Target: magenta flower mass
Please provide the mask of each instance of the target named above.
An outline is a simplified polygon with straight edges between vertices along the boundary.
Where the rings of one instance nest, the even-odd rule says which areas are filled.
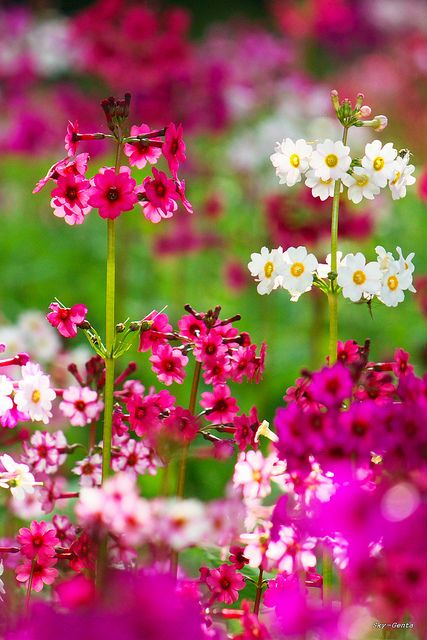
[[[1,145],[5,158],[0,198],[6,237],[20,246],[14,257],[4,244],[6,294],[0,320],[0,636],[6,640],[46,640],[71,637],[135,640],[423,640],[427,638],[427,351],[421,315],[427,315],[424,241],[421,226],[426,179],[416,168],[422,149],[423,117],[411,118],[423,98],[413,68],[425,77],[426,36],[422,3],[412,0],[408,13],[384,0],[363,3],[273,0],[265,8],[275,26],[232,20],[193,39],[187,11],[125,0],[99,0],[66,16],[15,8],[0,9]],[[407,73],[400,77],[388,60],[402,57]],[[28,198],[31,220],[12,209]],[[10,290],[11,268],[19,274]],[[15,174],[25,176],[18,191]]]

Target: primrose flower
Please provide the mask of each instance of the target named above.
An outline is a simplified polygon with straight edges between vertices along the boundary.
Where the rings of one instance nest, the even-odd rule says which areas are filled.
[[[66,175],[58,177],[56,186],[51,193],[52,197],[51,201],[51,205],[54,210],[55,217],[62,217],[67,224],[71,225],[83,223],[86,215],[92,210],[88,203],[90,186],[90,182],[81,176],[71,173],[67,173]]]
[[[354,302],[358,301],[365,295],[371,296],[376,294],[379,290],[382,276],[378,262],[371,262],[366,265],[366,260],[361,252],[356,254],[348,254],[345,258],[345,265],[341,264],[338,270],[337,282],[343,288],[343,296]]]
[[[308,168],[312,151],[312,147],[305,140],[301,139],[294,142],[289,138],[285,138],[281,143],[276,142],[275,153],[270,156],[271,161],[276,170],[276,174],[280,179],[280,184],[286,184],[289,188],[301,181],[301,176]]]
[[[262,246],[261,253],[251,253],[251,261],[247,266],[251,274],[259,284],[257,286],[257,292],[261,295],[270,294],[272,290],[278,287],[279,283],[277,277],[284,273],[283,249],[280,247],[271,251]]]
[[[404,300],[404,290],[409,288],[409,281],[412,281],[412,277],[407,270],[401,270],[400,264],[395,260],[389,267],[386,273],[384,273],[379,294],[380,300],[387,306],[394,307]]]
[[[50,474],[55,473],[58,469],[66,460],[66,454],[64,450],[67,446],[67,441],[62,431],[58,430],[52,433],[37,431],[31,436],[30,441],[24,443],[24,461],[28,463],[35,472],[42,473],[46,473]]]
[[[393,200],[397,200],[406,196],[406,187],[412,185],[416,182],[416,178],[412,175],[415,170],[415,165],[409,164],[409,153],[404,157],[398,156],[395,163],[395,170],[393,175],[389,182],[389,186],[391,191]]]
[[[114,219],[121,215],[122,212],[132,210],[138,199],[136,192],[135,193],[136,182],[131,176],[131,172],[129,167],[122,166],[117,174],[113,168],[102,168],[99,173],[95,175],[92,181],[93,186],[89,189],[89,197],[88,204],[93,207],[99,209],[99,215],[105,219]]]
[[[362,167],[356,167],[353,168],[351,175],[346,173],[342,180],[348,188],[347,194],[350,201],[356,204],[360,203],[363,198],[371,200],[380,192],[380,188],[373,179],[372,174]]]
[[[362,160],[362,166],[371,176],[373,182],[379,187],[385,187],[388,180],[392,180],[396,170],[396,161],[397,152],[392,143],[388,143],[383,146],[379,140],[375,140],[365,146],[365,154]]]
[[[76,120],[74,123],[70,121],[68,122],[66,134],[65,139],[65,149],[68,153],[68,156],[72,156],[76,155],[78,146],[78,140],[75,140],[75,134],[79,133],[78,121]]]
[[[246,584],[243,576],[236,571],[236,566],[223,564],[217,568],[210,570],[206,579],[206,583],[218,602],[223,602],[227,604],[231,604],[239,599],[239,591],[245,588]]]
[[[350,148],[340,141],[334,142],[328,138],[322,143],[318,143],[310,159],[310,165],[316,176],[324,181],[342,179],[346,174],[351,165]]]
[[[324,201],[328,198],[334,196],[335,182],[336,181],[331,178],[325,180],[317,176],[314,170],[311,169],[307,171],[306,176],[305,185],[310,188],[312,193],[313,197],[319,197],[320,201]],[[340,187],[340,192],[344,191],[342,183]]]
[[[152,369],[157,376],[159,380],[169,387],[174,381],[182,384],[185,377],[185,372],[184,368],[188,363],[188,357],[182,354],[181,350],[177,348],[173,348],[168,344],[160,345],[154,354],[149,359],[152,364]]]
[[[297,301],[301,294],[311,289],[313,281],[313,275],[318,266],[318,262],[315,256],[307,253],[307,249],[303,246],[296,247],[291,247],[286,250],[283,255],[284,260],[283,275],[279,276],[279,281],[285,289],[291,293],[291,301]]]
[[[77,475],[80,476],[80,486],[85,487],[95,487],[101,485],[102,475],[102,457],[98,452],[77,462],[75,467],[71,470]]]
[[[176,178],[179,165],[187,159],[185,153],[186,147],[183,138],[183,128],[181,124],[176,127],[174,123],[170,123],[166,129],[165,137],[162,150],[173,176]]]
[[[241,487],[245,498],[262,498],[268,495],[271,491],[270,480],[274,464],[277,460],[276,456],[270,456],[266,459],[261,452],[252,450],[245,453],[243,452],[239,454],[233,477],[233,482],[236,487]]]
[[[15,462],[12,457],[7,454],[0,455],[0,462],[4,469],[4,471],[0,471],[0,487],[10,489],[12,496],[19,500],[23,500],[26,493],[34,493],[34,486],[37,484],[33,475],[30,471],[28,466],[24,464],[20,464]]]
[[[232,422],[239,409],[237,405],[236,400],[231,394],[231,389],[226,385],[222,384],[214,387],[213,392],[202,392],[200,404],[206,411],[206,418],[210,420],[212,423],[221,424]]]
[[[150,138],[150,140],[146,142],[141,141],[132,143],[126,143],[124,146],[124,153],[129,159],[129,163],[131,166],[135,166],[139,169],[143,169],[147,163],[154,164],[156,163],[162,154],[161,148],[151,145],[150,141],[153,141],[158,143],[161,142],[160,138]],[[130,130],[130,136],[134,137],[145,134],[150,132],[150,127],[146,124],[143,123],[139,126],[132,126]]]
[[[72,338],[76,336],[78,326],[85,320],[88,309],[82,304],[77,304],[70,308],[62,307],[54,301],[49,307],[51,311],[46,317],[50,324],[57,329],[62,336],[68,338]]]
[[[16,538],[21,547],[21,552],[27,559],[33,559],[37,558],[41,561],[45,558],[53,557],[55,554],[55,547],[60,544],[57,537],[55,528],[49,523],[43,521],[39,522],[33,520],[28,529],[26,527],[19,529],[19,533]]]
[[[18,382],[18,389],[15,393],[14,400],[19,411],[28,414],[32,421],[41,421],[46,425],[52,416],[51,410],[52,402],[56,398],[56,393],[50,386],[50,377],[42,372],[38,365],[31,363],[27,363],[21,370],[23,379]]]
[[[97,392],[87,387],[82,387],[72,386],[63,391],[63,398],[59,407],[65,417],[69,418],[70,422],[73,426],[84,426],[93,420],[97,420],[104,406],[103,401],[98,398]]]
[[[153,505],[155,522],[154,524],[160,538],[174,549],[179,550],[195,545],[200,544],[205,538],[209,531],[209,521],[206,515],[206,509],[203,503],[195,499],[181,499],[172,498],[165,500],[158,500]]]
[[[32,589],[37,592],[40,592],[43,588],[44,584],[49,585],[53,584],[59,573],[57,569],[53,568],[57,562],[57,558],[46,558],[40,561],[25,560],[22,565],[19,565],[16,570],[16,580],[27,585],[32,575]]]

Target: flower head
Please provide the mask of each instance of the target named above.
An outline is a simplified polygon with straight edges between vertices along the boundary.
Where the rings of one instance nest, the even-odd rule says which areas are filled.
[[[305,140],[301,139],[294,142],[289,138],[285,138],[281,143],[276,143],[275,153],[270,156],[271,161],[276,170],[276,174],[280,179],[280,184],[286,184],[289,188],[301,181],[301,176],[308,168],[310,159],[312,152],[312,147]]]
[[[131,166],[135,166],[139,169],[143,169],[147,163],[156,164],[162,153],[162,149],[149,143],[152,141],[157,143],[161,142],[160,138],[150,138],[150,140],[131,143],[126,143],[124,146],[124,153],[129,159],[129,163]],[[130,130],[131,137],[139,136],[150,132],[150,127],[144,123],[139,126],[132,126]]]
[[[310,159],[310,165],[317,177],[325,181],[342,179],[350,167],[351,161],[350,152],[350,148],[340,141],[334,142],[327,138],[323,143],[318,143]]]
[[[370,175],[373,182],[379,187],[385,187],[388,180],[392,180],[396,170],[396,161],[397,152],[392,143],[388,143],[383,146],[379,139],[367,144],[365,148],[365,154],[362,160],[362,166]]]
[[[100,216],[105,219],[114,219],[121,215],[122,212],[132,210],[138,199],[135,191],[136,181],[131,177],[131,173],[128,167],[122,166],[117,174],[113,168],[104,168],[97,174],[93,177],[93,186],[90,188],[88,204],[93,207],[98,208]]]
[[[345,264],[342,262],[338,269],[337,283],[343,288],[343,296],[354,302],[359,301],[364,295],[371,296],[375,295],[379,291],[382,276],[378,262],[371,262],[366,264],[366,259],[361,253],[354,254],[348,254],[345,258]]]
[[[63,414],[69,419],[71,424],[75,426],[84,426],[93,420],[97,420],[104,406],[103,401],[99,399],[96,391],[86,387],[71,386],[63,391],[63,397],[59,407]]]
[[[227,604],[231,604],[239,598],[239,591],[243,589],[246,585],[243,576],[237,572],[236,566],[223,564],[217,568],[210,570],[206,579],[206,583],[215,596],[216,600]]]
[[[279,286],[278,276],[282,275],[284,271],[283,249],[280,247],[271,251],[262,246],[261,253],[251,253],[251,262],[247,265],[251,274],[259,284],[257,286],[257,292],[261,295],[272,293],[270,292]]]
[[[58,332],[64,337],[69,338],[74,338],[77,334],[77,327],[85,320],[88,310],[86,306],[82,304],[77,304],[70,308],[62,307],[58,303],[54,302],[49,305],[51,312],[46,315],[47,319],[52,326],[57,328]]]

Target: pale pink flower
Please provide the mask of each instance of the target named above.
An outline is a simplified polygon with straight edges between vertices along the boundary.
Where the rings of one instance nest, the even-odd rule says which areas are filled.
[[[37,431],[32,435],[29,442],[25,442],[23,446],[24,450],[23,460],[36,472],[49,474],[56,473],[58,469],[66,460],[66,453],[64,450],[67,446],[67,441],[62,431],[59,430],[52,433]]]
[[[18,410],[29,415],[30,419],[34,421],[41,421],[46,425],[52,416],[51,410],[52,402],[56,398],[56,393],[50,386],[50,376],[43,374],[39,366],[32,363],[28,363],[20,369],[23,377],[18,383],[18,389],[15,393],[14,400],[17,406]]]
[[[143,442],[132,439],[128,439],[120,448],[119,452],[113,456],[112,467],[115,472],[124,471],[135,474],[133,475],[148,473],[155,475],[157,471],[157,467],[155,463],[155,457],[152,450],[145,446]]]
[[[73,426],[84,426],[95,420],[97,420],[104,406],[103,401],[98,398],[97,392],[87,387],[82,387],[72,386],[63,391],[63,397],[59,407],[65,417],[69,418],[70,422]]]
[[[316,566],[316,557],[313,550],[315,549],[317,542],[316,538],[303,536],[292,526],[281,526],[279,532],[279,539],[276,541],[270,541],[266,554],[267,558],[277,567],[279,571],[289,574],[298,571],[311,569]]]
[[[274,455],[264,458],[262,451],[251,451],[240,453],[235,468],[233,479],[234,486],[241,487],[244,498],[262,498],[268,495],[271,491],[271,477],[274,465],[278,457]]]
[[[89,456],[80,461],[78,461],[72,471],[76,474],[80,476],[80,486],[85,487],[92,487],[101,485],[102,475],[102,456],[98,453],[94,454]]]
[[[164,500],[158,499],[152,504],[154,521],[153,525],[153,529],[161,541],[176,550],[180,550],[192,546],[200,544],[204,541],[209,531],[209,522],[206,516],[205,506],[200,501],[193,499],[183,499],[171,498]]]

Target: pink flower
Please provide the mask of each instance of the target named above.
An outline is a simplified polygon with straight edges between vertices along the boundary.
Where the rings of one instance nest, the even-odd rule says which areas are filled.
[[[240,451],[244,451],[247,447],[251,447],[253,449],[258,449],[258,444],[255,440],[255,435],[260,424],[258,417],[256,408],[254,406],[250,412],[249,416],[243,414],[235,418],[233,423],[235,427],[234,439]]]
[[[147,472],[154,475],[157,470],[154,460],[153,452],[142,442],[133,439],[129,439],[126,443],[121,446],[118,454],[113,456],[112,464],[113,470],[117,472],[124,471],[135,474],[144,474]]]
[[[75,135],[79,133],[78,123],[77,119],[73,124],[70,120],[68,123],[67,130],[65,138],[65,148],[68,153],[68,156],[72,156],[76,154],[78,145],[78,140]]]
[[[206,583],[211,591],[215,596],[216,600],[227,604],[231,604],[239,599],[239,591],[245,588],[246,584],[242,575],[236,571],[236,567],[232,565],[222,564],[218,568],[210,570],[209,574],[206,579]]]
[[[153,164],[157,163],[158,159],[162,154],[162,148],[150,145],[151,140],[157,143],[161,142],[160,138],[151,138],[149,143],[141,141],[136,143],[128,143],[124,145],[124,153],[129,159],[129,163],[131,166],[135,166],[139,169],[143,169],[147,163]],[[130,130],[130,135],[133,137],[150,132],[150,128],[144,123],[139,126],[132,126]]]
[[[245,565],[249,563],[248,557],[247,559],[244,554],[245,548],[240,546],[230,546],[230,553],[229,560],[234,564],[236,569],[239,570],[243,569]]]
[[[337,360],[343,364],[348,365],[356,363],[360,360],[360,349],[356,341],[352,340],[348,340],[344,343],[338,340],[337,347]]]
[[[97,392],[87,387],[82,387],[72,386],[63,391],[63,398],[59,406],[65,417],[69,418],[70,422],[73,426],[84,426],[93,420],[97,420],[104,406],[103,401],[98,398]]]
[[[223,337],[219,332],[212,328],[208,334],[203,336],[196,340],[193,352],[195,359],[199,362],[208,363],[213,361],[217,358],[226,355],[228,351],[228,347],[223,342]]]
[[[203,378],[206,383],[207,384],[215,386],[223,384],[231,377],[232,369],[230,358],[224,356],[216,359],[210,359],[203,364]]]
[[[29,528],[21,528],[17,537],[18,542],[21,546],[21,552],[25,557],[31,559],[38,558],[41,563],[47,558],[55,556],[55,546],[59,545],[59,541],[56,535],[55,530],[50,523],[32,521]]]
[[[59,333],[64,337],[69,338],[74,338],[77,334],[77,328],[85,319],[88,311],[87,307],[82,304],[77,304],[70,308],[61,307],[58,303],[53,302],[50,305],[51,312],[46,315],[47,319],[52,326],[57,328]]]
[[[67,609],[74,609],[92,604],[95,600],[96,596],[96,590],[94,582],[80,573],[72,578],[58,584],[55,588],[57,595],[62,606]]]
[[[334,408],[339,408],[344,400],[352,396],[353,382],[349,370],[340,363],[337,363],[332,366],[324,368],[320,371],[313,374],[312,380],[310,386],[310,392],[314,400],[328,407]]]
[[[275,456],[264,457],[261,451],[255,451],[251,450],[246,453],[240,453],[235,468],[233,478],[233,482],[236,487],[241,487],[245,498],[262,498],[270,494],[271,490],[270,482],[274,465],[277,460]]]
[[[201,394],[201,399],[200,403],[203,408],[206,409],[206,416],[212,423],[222,424],[232,422],[239,409],[235,398],[231,396],[231,391],[227,385],[219,385],[211,392],[205,392]]]
[[[63,176],[69,173],[84,176],[87,170],[88,160],[89,156],[86,152],[73,157],[68,157],[56,163],[50,167],[45,177],[38,182],[33,190],[33,194],[39,192],[47,183],[51,179],[55,181],[57,180],[59,176]]]
[[[182,137],[183,129],[181,124],[176,127],[174,123],[170,123],[166,129],[165,138],[163,146],[163,153],[168,163],[170,169],[174,177],[176,178],[178,169],[180,163],[186,160],[185,150],[186,148]]]
[[[172,326],[169,322],[167,314],[162,313],[158,313],[154,310],[142,320],[145,322],[152,322],[151,326],[147,329],[142,329],[140,335],[140,340],[138,350],[142,352],[152,349],[153,353],[155,353],[159,345],[166,344],[168,339],[163,335],[172,332]]]
[[[60,546],[66,548],[70,546],[74,540],[76,536],[76,529],[67,516],[58,514],[56,514],[51,521],[54,526],[56,531],[56,537],[58,538]]]
[[[105,219],[114,219],[121,215],[122,212],[132,210],[138,199],[135,192],[136,182],[131,176],[130,168],[122,166],[117,174],[113,168],[104,168],[97,174],[93,177],[93,185],[90,190],[88,203],[93,207],[98,208],[100,216]]]
[[[79,224],[83,223],[86,215],[92,210],[88,203],[90,192],[90,182],[79,175],[75,175],[72,173],[67,173],[66,175],[58,177],[56,188],[51,193],[52,197],[51,204],[55,216],[64,218],[65,222],[70,225]]]
[[[152,369],[157,376],[159,380],[169,387],[174,381],[180,384],[183,382],[185,375],[184,367],[188,364],[188,357],[183,355],[179,348],[173,348],[168,344],[159,346],[155,354],[152,355],[149,359],[152,364]]]
[[[185,184],[185,180],[179,180],[177,177],[175,180],[176,188],[176,190],[180,199],[182,203],[182,204],[188,213],[192,214],[193,212],[193,207],[189,201],[186,197],[185,192],[186,185]]]
[[[52,568],[57,562],[57,558],[45,558],[42,563],[34,560],[34,565],[32,560],[25,560],[23,564],[18,566],[16,570],[16,579],[20,582],[27,584],[30,578],[31,573],[32,571],[32,589],[37,592],[40,592],[43,588],[44,584],[49,585],[53,584],[59,573],[56,569]]]
[[[176,200],[179,198],[174,181],[168,178],[165,173],[153,168],[153,177],[148,176],[143,182],[142,189],[140,187],[138,192],[143,193],[143,198],[141,203],[144,209],[144,213],[145,217],[155,223],[159,222],[163,218],[170,218],[177,207]]]
[[[168,435],[177,440],[183,442],[190,442],[197,436],[200,426],[198,419],[188,410],[181,407],[176,407],[164,421],[165,428]]]
[[[181,335],[187,338],[193,342],[197,339],[199,339],[207,334],[207,328],[205,324],[202,319],[197,318],[192,315],[185,315],[178,321],[178,325]]]
[[[62,431],[59,430],[52,433],[37,431],[31,436],[30,441],[24,443],[24,454],[23,459],[35,472],[52,474],[57,472],[59,466],[65,462],[66,458],[66,453],[67,441]]]
[[[409,373],[413,373],[414,369],[413,365],[409,364],[409,353],[404,351],[401,347],[395,350],[394,358],[393,369],[394,374],[398,377],[405,374]]]
[[[93,487],[101,484],[102,476],[102,457],[98,452],[77,462],[75,467],[72,470],[75,474],[80,476],[80,486],[85,487]]]

